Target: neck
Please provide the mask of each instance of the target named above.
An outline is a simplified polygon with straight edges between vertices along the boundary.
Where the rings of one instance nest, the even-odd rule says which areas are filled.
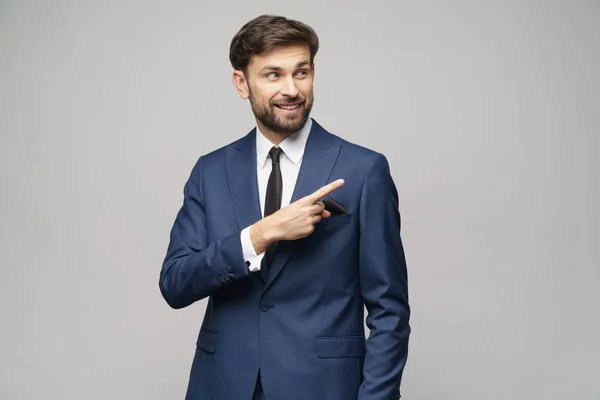
[[[265,126],[259,121],[257,120],[257,124],[260,130],[264,137],[268,139],[269,141],[275,145],[278,145],[289,136],[293,134],[294,133],[284,133],[278,132],[271,130]]]

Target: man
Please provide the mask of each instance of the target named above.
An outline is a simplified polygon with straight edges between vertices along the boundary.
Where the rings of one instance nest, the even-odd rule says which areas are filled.
[[[234,69],[232,81],[242,99],[249,99],[257,126],[241,139],[199,158],[185,186],[183,204],[175,220],[160,277],[159,287],[167,303],[177,310],[209,296],[207,309],[199,333],[187,391],[187,400],[352,400],[399,399],[399,387],[406,360],[410,330],[406,264],[401,240],[397,193],[385,156],[332,135],[309,116],[313,102],[314,60],[319,44],[315,31],[302,23],[277,16],[261,16],[245,24],[231,41],[230,60]],[[364,306],[371,335],[365,341]]]

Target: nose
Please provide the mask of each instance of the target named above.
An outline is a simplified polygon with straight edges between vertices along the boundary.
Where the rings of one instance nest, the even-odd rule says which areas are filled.
[[[294,98],[299,95],[298,94],[299,92],[292,77],[288,77],[290,78],[286,79],[282,82],[282,86],[280,90],[281,94],[289,97]]]

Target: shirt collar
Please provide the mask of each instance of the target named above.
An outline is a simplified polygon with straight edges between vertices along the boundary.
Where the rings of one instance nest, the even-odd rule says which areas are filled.
[[[278,145],[289,159],[296,165],[301,161],[312,125],[312,120],[310,117],[300,131],[288,136]],[[257,125],[256,130],[256,143],[257,159],[260,167],[262,168],[267,160],[269,152],[274,145],[262,134]]]

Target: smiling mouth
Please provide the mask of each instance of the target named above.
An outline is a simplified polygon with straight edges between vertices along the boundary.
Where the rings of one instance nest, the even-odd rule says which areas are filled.
[[[282,105],[275,104],[275,106],[281,109],[286,110],[292,110],[296,109],[302,105],[304,103],[297,103],[295,104],[280,104]]]

